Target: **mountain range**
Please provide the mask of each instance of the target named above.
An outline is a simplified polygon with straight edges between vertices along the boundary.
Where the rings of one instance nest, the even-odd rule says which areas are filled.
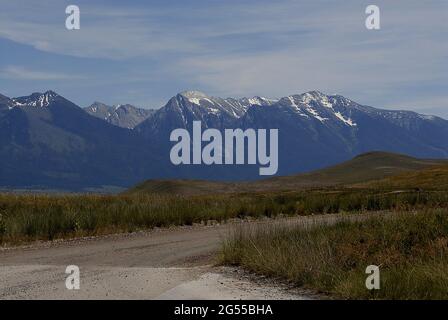
[[[175,166],[170,163],[169,152],[173,144],[169,139],[170,132],[178,127],[192,131],[192,121],[201,120],[203,128],[216,128],[222,131],[227,128],[279,129],[279,175],[288,175],[322,168],[350,159],[359,154],[375,150],[396,152],[422,158],[448,158],[448,121],[439,117],[424,115],[409,111],[394,111],[375,108],[357,103],[340,95],[328,95],[315,91],[274,99],[260,97],[246,98],[225,98],[211,97],[197,91],[185,91],[174,96],[161,109],[148,111],[128,105],[109,106],[97,102],[84,109],[52,91],[11,99],[0,94],[0,186],[13,189],[18,188],[74,190],[112,186],[126,187],[147,179],[178,178],[220,180],[245,180],[258,179],[258,166],[250,165],[226,166],[187,165]]]
[[[155,112],[155,110],[149,109],[139,108],[129,104],[110,106],[100,102],[94,102],[93,104],[83,109],[90,114],[106,121],[114,125],[125,128],[132,129],[139,124],[145,120]]]

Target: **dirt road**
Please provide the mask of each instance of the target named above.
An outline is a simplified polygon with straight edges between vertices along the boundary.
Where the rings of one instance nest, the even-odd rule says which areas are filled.
[[[114,235],[88,239],[83,239],[39,244],[27,247],[0,250],[0,299],[180,299],[307,299],[313,297],[296,291],[286,290],[277,284],[261,284],[243,276],[234,269],[214,266],[216,255],[224,238],[230,234],[230,230],[237,225],[245,224],[274,223],[271,220],[251,222],[235,222],[223,225],[183,227],[130,234]],[[331,223],[340,219],[336,214],[327,216],[303,217],[283,219],[278,222],[288,224]],[[65,282],[68,275],[65,272],[68,265],[77,265],[80,271],[80,290],[67,290]]]

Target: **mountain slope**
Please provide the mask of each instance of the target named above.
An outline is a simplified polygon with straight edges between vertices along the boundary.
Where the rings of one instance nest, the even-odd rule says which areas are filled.
[[[136,107],[129,104],[120,105],[114,106],[109,106],[100,102],[95,102],[90,106],[83,109],[91,115],[97,117],[106,121],[114,125],[124,128],[132,129],[139,124],[145,120],[153,114],[155,110],[150,110]]]
[[[389,189],[397,191],[410,190],[408,189],[414,190],[418,189],[423,190],[448,190],[448,163],[442,164],[444,165],[433,166],[429,168],[413,172],[408,172],[404,174],[388,177],[378,180],[357,184],[358,187],[371,188]]]
[[[323,169],[301,174],[272,178],[251,182],[225,182],[198,180],[149,180],[139,184],[127,191],[127,193],[166,193],[184,195],[197,195],[225,193],[265,192],[276,191],[289,191],[313,188],[335,186],[349,186],[363,182],[376,181],[384,178],[398,175],[407,172],[408,176],[419,175],[421,169],[436,170],[441,166],[448,166],[448,160],[418,159],[404,155],[382,152],[370,152],[358,156],[348,161]]]
[[[318,187],[338,185],[349,185],[362,182],[381,179],[385,177],[397,175],[406,172],[416,171],[441,165],[448,164],[448,160],[420,159],[401,154],[397,154],[385,152],[371,152],[359,155],[348,161],[319,170],[296,175],[281,177],[276,177],[260,181],[255,183],[260,188],[291,189],[307,187]]]
[[[0,94],[0,107],[3,107],[8,105],[12,102],[11,99],[5,96]]]
[[[268,106],[278,102],[275,100],[259,97],[241,99],[210,97],[201,92],[195,91],[184,91],[171,98],[165,106],[155,112],[153,116],[136,127],[138,131],[147,136],[152,136],[156,135],[165,137],[169,137],[170,132],[175,128],[183,128],[191,130],[193,121],[201,121],[203,128],[215,128],[219,129],[234,128],[239,124],[237,120],[246,114],[247,110],[251,107],[256,106]]]
[[[137,135],[128,130],[117,127],[91,116],[74,104],[52,91],[13,99],[13,108],[0,118],[0,178],[3,186],[22,186],[36,188],[45,188],[49,187],[67,189],[81,189],[87,186],[97,186],[108,185],[125,186],[140,180],[142,176],[151,175],[144,163],[154,158],[149,150],[141,149],[145,142]]]
[[[7,97],[0,94],[0,118],[5,113],[11,108],[13,103],[11,99]]]
[[[177,166],[170,164],[169,157],[170,150],[173,144],[170,140],[170,134],[174,129],[183,128],[192,133],[193,121],[201,121],[203,131],[207,128],[216,128],[222,131],[227,128],[237,128],[239,124],[239,120],[247,111],[251,107],[250,103],[266,103],[266,105],[270,105],[276,101],[259,97],[251,98],[235,99],[229,98],[225,99],[207,96],[203,93],[196,91],[184,91],[171,98],[164,107],[158,110],[149,118],[134,129],[147,139],[152,139],[156,145],[156,149],[166,156],[164,163],[168,169],[170,173],[166,178],[208,179],[221,180],[235,180],[252,179],[258,176],[258,167],[246,165],[230,166],[219,165],[213,166],[202,165],[186,166]]]

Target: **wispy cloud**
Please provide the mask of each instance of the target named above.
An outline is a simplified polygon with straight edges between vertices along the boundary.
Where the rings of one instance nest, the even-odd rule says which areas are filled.
[[[3,79],[41,80],[40,85],[46,85],[45,81],[60,79],[75,79],[69,75],[74,70],[86,75],[85,81],[63,82],[72,95],[87,100],[103,92],[106,99],[114,95],[127,102],[142,104],[160,103],[178,91],[189,88],[202,90],[214,95],[227,96],[259,95],[280,96],[317,89],[329,93],[341,93],[361,102],[379,107],[411,106],[415,110],[441,108],[448,98],[448,43],[446,39],[446,23],[448,1],[433,0],[431,4],[413,0],[375,1],[381,8],[382,29],[378,31],[367,31],[364,25],[365,9],[371,1],[364,0],[334,1],[280,0],[174,1],[129,1],[125,4],[114,0],[102,1],[76,0],[81,10],[81,31],[69,31],[65,29],[65,5],[72,4],[67,1],[45,0],[39,4],[23,0],[3,2],[0,14],[0,39],[7,39],[21,46],[23,51],[36,52],[57,58],[49,71],[44,71],[40,61],[22,61],[12,52],[2,52],[1,66],[7,64],[0,73]]]
[[[151,56],[168,52],[192,52],[199,49],[199,44],[191,40],[191,36],[183,36],[184,31],[176,26],[170,26],[168,21],[163,22],[163,18],[169,17],[167,10],[157,10],[116,7],[112,4],[102,7],[81,1],[81,30],[69,31],[65,28],[65,7],[56,1],[48,1],[47,6],[34,7],[30,10],[24,10],[23,3],[9,4],[9,10],[1,10],[0,15],[0,37],[33,47],[42,51],[77,57],[92,58],[124,59],[136,57]],[[23,14],[28,11],[28,15]]]
[[[76,80],[83,79],[83,77],[78,75],[73,75],[61,73],[51,72],[46,71],[32,70],[25,68],[21,66],[8,66],[0,70],[0,77],[9,80],[28,80],[32,81],[43,80]]]

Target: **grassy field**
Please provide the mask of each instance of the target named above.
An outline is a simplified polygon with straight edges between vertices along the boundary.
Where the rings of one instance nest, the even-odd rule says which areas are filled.
[[[195,180],[150,180],[142,182],[129,190],[127,194],[166,194],[191,195],[202,195],[249,192],[264,192],[264,193],[327,187],[346,186],[378,180],[404,173],[416,172],[433,167],[444,166],[448,169],[448,160],[441,160],[419,159],[404,155],[384,152],[369,152],[358,156],[352,159],[330,167],[310,172],[287,176],[276,177],[248,182],[226,182]]]
[[[279,226],[259,226],[252,229],[241,229],[236,231],[234,236],[224,245],[222,259],[223,263],[241,266],[256,273],[288,280],[297,285],[327,293],[340,298],[359,299],[448,299],[448,209],[433,209],[431,210],[419,210],[417,214],[408,212],[390,214],[386,217],[374,217],[364,221],[344,221],[331,225],[317,225],[307,228],[300,226],[293,227]],[[366,290],[365,283],[366,277],[365,270],[367,266],[372,264],[380,267],[380,290]]]
[[[5,246],[41,240],[50,240],[145,230],[152,228],[226,221],[235,218],[333,214],[377,212],[387,212],[388,219],[378,217],[362,221],[349,220],[330,225],[315,226],[311,228],[266,226],[238,232],[223,246],[222,263],[239,265],[255,272],[288,280],[299,286],[304,286],[343,298],[448,299],[448,166],[442,162],[416,159],[401,155],[370,153],[333,167],[306,174],[247,183],[221,183],[197,181],[147,181],[120,195],[36,195],[0,194],[0,245]],[[365,287],[365,269],[370,264],[379,265],[381,272],[381,290],[368,291]]]
[[[389,177],[386,178],[358,184],[358,186],[363,187],[379,189],[400,190],[411,190],[417,188],[423,190],[448,190],[448,166],[436,166],[422,170],[420,170],[413,172],[408,172],[405,174],[401,174]]]
[[[211,220],[224,221],[233,218],[258,217],[263,216],[325,214],[345,212],[358,212],[383,210],[408,211],[420,208],[436,208],[448,206],[448,193],[441,191],[415,191],[395,193],[381,190],[360,189],[354,190],[334,189],[275,193],[228,194],[211,196],[149,195],[145,194],[131,195],[26,195],[0,194],[0,244],[12,244],[37,240],[48,240],[122,232],[129,232],[139,230],[177,225],[190,225],[194,223],[206,223]]]
[[[342,186],[331,186],[308,189],[291,187],[288,191],[257,191],[233,193],[207,194],[195,195],[198,190],[214,189],[212,185],[195,180],[191,184],[177,181],[152,182],[151,186],[156,192],[147,192],[145,183],[123,194],[115,195],[30,195],[0,194],[0,244],[13,244],[38,240],[48,240],[124,232],[176,225],[190,225],[194,223],[206,223],[211,220],[224,221],[233,218],[258,217],[263,216],[328,214],[345,212],[390,211],[406,211],[444,208],[448,208],[448,166],[435,165],[430,159],[424,161],[397,155],[383,155],[374,153],[361,156],[340,165],[312,173],[312,177],[322,176],[320,182],[344,176],[343,172],[356,173],[364,177],[382,177],[386,171],[408,170],[422,166],[427,169],[410,171],[405,174],[375,180],[361,184]],[[380,172],[370,173],[373,169],[385,164],[399,166],[400,170],[382,166]],[[192,184],[193,193],[186,192]],[[349,177],[348,181],[354,181],[354,177]],[[185,194],[178,196],[177,191]]]

